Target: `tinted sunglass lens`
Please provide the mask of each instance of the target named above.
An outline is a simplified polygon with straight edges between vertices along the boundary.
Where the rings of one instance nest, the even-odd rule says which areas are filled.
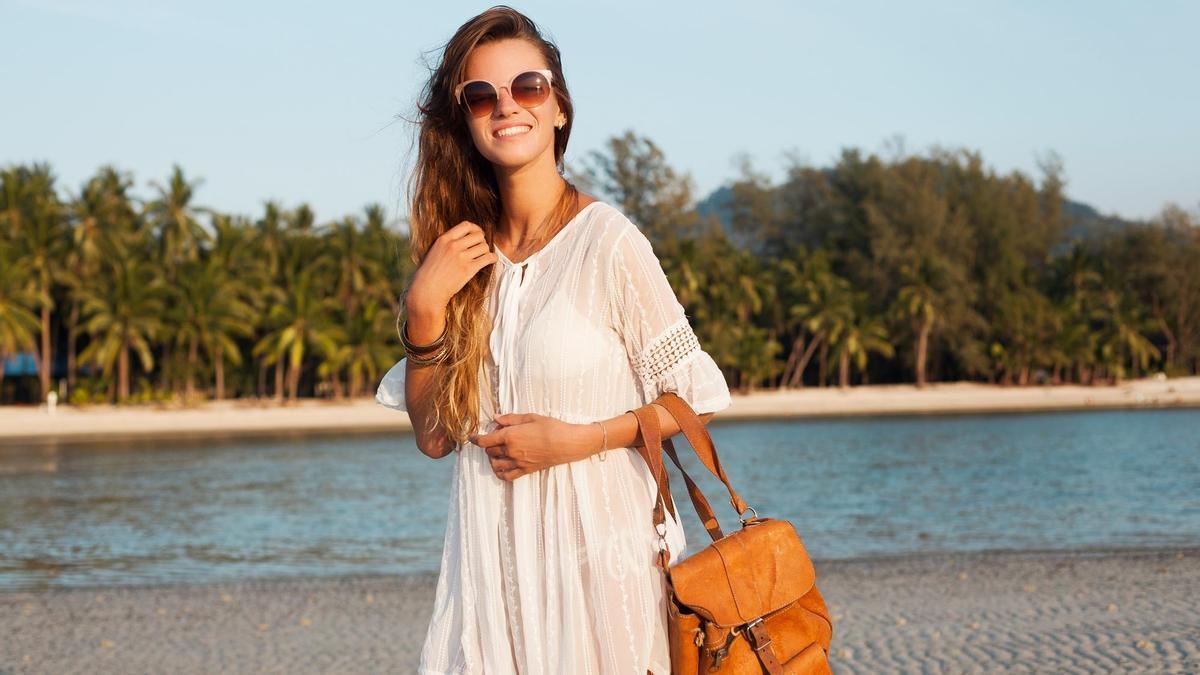
[[[463,87],[462,94],[463,102],[474,116],[481,116],[491,112],[497,99],[496,91],[490,84],[483,82],[472,82]]]
[[[540,104],[546,100],[550,92],[550,84],[541,73],[530,71],[520,75],[512,81],[511,89],[512,95],[515,101],[524,107],[533,107]]]

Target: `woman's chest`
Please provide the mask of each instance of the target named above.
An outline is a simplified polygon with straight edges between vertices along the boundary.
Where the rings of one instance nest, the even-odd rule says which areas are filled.
[[[547,269],[544,261],[538,261],[543,268],[529,270],[503,269],[490,294],[488,312],[492,322],[489,349],[494,381],[504,377],[520,389],[533,391],[561,386],[577,386],[604,375],[606,371],[624,364],[624,349],[619,337],[610,325],[606,296],[598,280],[592,279],[586,265],[552,267]]]

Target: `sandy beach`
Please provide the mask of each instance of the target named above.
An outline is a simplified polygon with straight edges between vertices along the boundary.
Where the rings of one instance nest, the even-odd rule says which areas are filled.
[[[920,390],[913,385],[866,385],[841,390],[836,387],[735,394],[731,406],[717,415],[718,420],[770,417],[998,412],[1154,407],[1200,407],[1200,377],[1129,380],[1117,386],[1047,386],[1007,387],[974,383],[934,383]],[[280,406],[269,402],[235,401],[207,403],[192,408],[87,406],[83,407],[59,406],[52,414],[43,406],[0,406],[0,443],[42,439],[107,439],[138,436],[237,436],[316,431],[365,432],[411,430],[408,414],[380,406],[371,397],[338,403],[308,400]]]
[[[834,667],[836,673],[1112,673],[1200,673],[1200,611],[1193,600],[1200,596],[1200,549],[1071,553],[989,553],[817,562],[818,581],[835,617]],[[413,673],[432,603],[434,575],[257,581],[208,585],[79,589],[0,593],[0,673],[320,673]]]

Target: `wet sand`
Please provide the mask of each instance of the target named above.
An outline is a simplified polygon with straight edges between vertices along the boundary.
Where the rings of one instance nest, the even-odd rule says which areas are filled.
[[[1155,407],[1200,407],[1200,377],[1184,378],[1131,380],[1117,386],[1049,386],[1007,387],[974,383],[934,383],[920,390],[913,385],[868,385],[839,389],[835,387],[736,394],[730,407],[716,415],[717,420],[775,417],[943,413],[957,413]],[[106,406],[60,406],[51,414],[42,406],[0,406],[0,444],[40,439],[109,439],[128,437],[212,436],[227,437],[286,432],[337,431],[344,433],[412,430],[407,413],[383,407],[370,398],[339,403],[311,400],[281,406],[268,402],[244,401],[213,402],[186,409],[145,406],[118,407]]]
[[[1197,673],[1200,666],[1200,549],[1081,553],[987,553],[817,562],[818,581],[836,619],[832,659],[836,673],[1028,673]],[[136,587],[0,593],[0,673],[413,673],[431,608],[435,576],[255,581],[184,587]]]

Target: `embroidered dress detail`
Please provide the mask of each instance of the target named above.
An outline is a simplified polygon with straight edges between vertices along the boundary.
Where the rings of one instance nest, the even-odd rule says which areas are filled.
[[[654,340],[639,359],[638,368],[641,375],[646,381],[658,381],[667,373],[687,363],[688,360],[701,355],[701,346],[686,317],[678,320],[668,328],[664,334]]]
[[[469,443],[448,458],[454,465],[447,491],[450,505],[433,608],[418,667],[420,674],[556,675],[561,674],[670,674],[663,575],[655,565],[658,542],[651,515],[657,487],[646,464],[632,447],[619,447],[507,481],[495,477],[484,449]],[[715,361],[702,350],[648,240],[626,217],[605,202],[589,203],[542,248],[518,264],[498,250],[486,307],[493,326],[480,373],[480,434],[496,429],[495,414],[537,413],[580,425],[608,419],[649,402],[663,390],[674,390],[699,413],[719,411],[730,405],[729,391]],[[388,370],[377,389],[376,402],[391,409],[405,411],[405,359]],[[683,527],[667,513],[666,536],[674,561],[687,552]]]

